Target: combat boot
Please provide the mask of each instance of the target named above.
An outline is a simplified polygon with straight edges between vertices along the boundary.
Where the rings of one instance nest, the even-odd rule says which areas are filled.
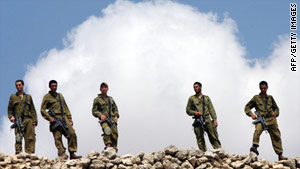
[[[279,153],[278,155],[278,159],[279,161],[284,160],[288,160],[288,158],[283,156],[282,153]]]
[[[257,149],[258,145],[252,144],[254,145],[250,148],[250,152],[253,152],[257,154],[258,156],[259,154],[259,153]]]
[[[81,155],[77,155],[73,152],[70,152],[70,159],[78,159],[83,157]]]
[[[66,155],[65,153],[61,155],[56,158],[57,161],[64,161],[68,159],[67,153]]]

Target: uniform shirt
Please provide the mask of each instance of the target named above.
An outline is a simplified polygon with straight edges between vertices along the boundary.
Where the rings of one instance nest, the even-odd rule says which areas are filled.
[[[71,119],[71,114],[67,105],[64,98],[61,93],[57,93],[56,96],[52,95],[50,91],[49,92],[49,93],[44,96],[41,106],[41,113],[43,117],[44,118],[49,121],[54,117],[52,117],[50,116],[46,110],[46,109],[51,110],[53,110],[55,114],[60,115],[62,115],[60,102],[59,99],[58,95],[60,96],[63,107],[63,110],[68,119]]]
[[[189,98],[186,108],[186,113],[191,116],[195,116],[195,112],[201,112],[203,116],[203,99],[202,97],[204,97],[205,101],[205,121],[206,121],[210,120],[210,116],[215,122],[217,119],[216,113],[215,111],[211,101],[209,97],[209,96],[202,95],[201,100],[197,95],[194,95]]]
[[[274,99],[271,95],[267,95],[266,97],[268,97],[267,110],[266,112],[265,107],[265,103],[264,98],[260,95],[255,95],[246,105],[244,110],[247,115],[250,116],[253,114],[251,110],[253,108],[254,108],[262,114],[260,115],[263,115],[267,117],[271,117],[273,115],[270,113],[274,112],[276,117],[279,116],[279,109]]]
[[[24,116],[32,118],[34,124],[35,122],[36,126],[38,122],[35,107],[32,98],[29,94],[26,94],[24,93],[23,97],[19,96],[16,92],[16,94],[12,94],[10,97],[8,107],[8,115],[9,119],[13,116],[22,117],[22,113],[24,108],[24,105],[25,103],[26,105],[24,113]],[[12,114],[14,113],[15,110],[16,115]],[[25,102],[27,96],[27,100],[26,103]]]
[[[117,106],[115,102],[112,97],[108,96],[107,96],[105,100],[100,93],[98,96],[98,97],[95,98],[93,104],[92,112],[94,116],[98,118],[99,117],[102,115],[104,115],[108,116],[109,114],[109,105],[108,98],[110,101],[110,116],[113,117],[117,116],[119,119],[119,115]]]

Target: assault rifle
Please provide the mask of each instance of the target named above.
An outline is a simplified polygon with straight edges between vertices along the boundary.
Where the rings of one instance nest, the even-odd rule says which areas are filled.
[[[206,126],[205,120],[203,116],[204,115],[199,115],[201,116],[193,116],[194,121],[192,125],[193,127],[197,127],[195,126],[200,125],[200,126],[204,131],[205,129],[205,124]],[[194,106],[193,105],[193,110],[198,111],[196,107]]]
[[[23,137],[22,127],[23,128],[22,122],[22,118],[20,117],[14,116],[15,118],[14,123],[9,127],[12,129],[17,128],[17,130],[20,136]]]
[[[60,118],[58,118],[55,114],[53,110],[49,110],[48,112],[50,116],[52,116],[55,120],[54,124],[52,125],[51,126],[51,130],[54,130],[60,127],[62,130],[63,135],[66,137],[68,137],[69,136],[68,127],[65,121],[64,117]]]
[[[257,118],[256,120],[251,123],[255,125],[257,125],[255,124],[261,123],[262,125],[263,130],[266,131],[268,130],[266,123],[265,116],[260,114],[259,111],[255,111],[254,113],[256,114]]]
[[[100,126],[103,122],[107,122],[109,126],[109,127],[113,127],[114,123],[114,121],[108,116],[104,114],[102,115],[106,116],[106,120],[105,121],[101,120],[101,117],[99,120]]]

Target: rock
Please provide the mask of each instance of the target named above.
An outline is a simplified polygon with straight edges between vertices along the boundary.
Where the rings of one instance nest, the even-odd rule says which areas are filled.
[[[204,157],[199,158],[198,160],[198,164],[196,165],[200,165],[207,162],[208,161],[210,160],[208,158],[204,156]]]
[[[181,149],[181,150],[177,152],[175,156],[180,160],[183,161],[187,159],[189,152],[187,150],[183,149]]]
[[[300,168],[300,158],[298,157],[295,158],[296,166],[298,168]]]
[[[232,162],[230,165],[234,168],[242,168],[244,165],[242,161],[234,161],[236,162]]]
[[[144,154],[143,152],[140,153],[136,155],[141,159],[143,158]]]
[[[17,154],[17,158],[20,159],[25,159],[30,157],[30,155],[28,153],[24,152],[19,152],[21,153]]]
[[[213,152],[217,154],[219,158],[223,159],[224,158],[228,157],[230,155],[226,152],[225,151],[225,150],[220,148],[218,149],[214,149]]]
[[[202,164],[195,169],[203,169],[207,168],[207,167],[206,163],[204,163]]]
[[[7,157],[6,156],[4,153],[0,153],[0,161],[5,161],[3,160]]]
[[[217,154],[211,151],[206,151],[204,154],[204,156],[210,159],[218,159],[218,158]]]
[[[166,154],[165,155],[165,151],[161,150],[154,153],[154,160],[156,161],[160,161],[164,158]]]
[[[39,160],[32,160],[31,163],[33,166],[38,166],[40,162]]]
[[[126,166],[132,166],[133,164],[130,158],[126,158],[122,160],[122,164],[124,164]]]
[[[106,165],[105,165],[107,169],[111,168],[115,165],[111,163],[106,163]]]
[[[199,157],[203,156],[204,153],[202,153],[204,152],[199,149],[193,147],[193,148],[189,150],[189,156],[194,156],[198,158],[201,158]]]
[[[116,158],[116,150],[114,148],[110,147],[106,148],[105,151],[104,149],[102,153],[109,159],[113,159]]]
[[[140,164],[141,162],[141,161],[140,157],[136,156],[133,156],[130,158],[133,164]]]
[[[99,152],[95,151],[97,150],[93,150],[88,153],[88,158],[91,159],[95,159],[99,156]]]
[[[149,164],[153,165],[155,161],[154,159],[154,155],[149,153],[149,154],[144,155],[142,162],[142,164]]]
[[[253,168],[262,168],[262,166],[263,166],[261,162],[257,161],[254,162],[249,165]]]
[[[249,155],[250,159],[251,157],[251,162],[257,161],[258,160],[257,155],[257,154],[251,151]]]
[[[164,149],[166,155],[171,155],[171,156],[175,155],[178,151],[178,148],[173,145],[171,145],[167,147]]]
[[[182,163],[179,159],[175,158],[172,158],[170,161],[173,163],[175,163],[179,165],[183,164]]]
[[[121,164],[119,164],[118,167],[118,169],[127,169],[127,167],[125,165]]]
[[[182,163],[181,168],[191,169],[195,169],[194,168],[188,161],[184,161],[186,162]]]
[[[197,160],[198,159],[194,156],[193,156],[188,159],[188,160],[190,164],[194,167],[195,167]]]
[[[114,165],[118,165],[122,162],[121,158],[117,157],[109,162],[113,163]]]
[[[152,166],[156,169],[163,169],[163,164],[161,162],[157,162]]]
[[[289,169],[289,167],[286,167],[282,164],[277,164],[273,165],[273,168],[276,169]]]
[[[92,160],[88,158],[84,158],[79,161],[79,166],[81,166],[83,168],[87,168],[89,165],[91,161]]]
[[[65,163],[68,167],[76,165],[76,160],[67,160]]]
[[[283,165],[291,168],[292,169],[296,169],[296,161],[293,159],[287,159],[289,160],[284,160],[277,162],[282,164],[283,164]]]
[[[247,165],[245,165],[243,169],[253,169],[251,166]]]
[[[96,159],[94,160],[93,160],[91,165],[90,166],[91,169],[105,169],[105,162],[104,162],[100,160]]]
[[[38,160],[38,158],[39,160],[38,155],[34,154],[30,154],[30,159],[33,160]]]

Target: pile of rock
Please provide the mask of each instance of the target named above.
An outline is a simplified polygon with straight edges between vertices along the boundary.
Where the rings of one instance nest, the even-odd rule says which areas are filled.
[[[91,151],[86,158],[74,160],[61,161],[57,160],[52,160],[42,156],[38,156],[34,154],[21,153],[17,155],[11,155],[11,156],[0,153],[0,168],[21,168],[44,169],[68,169],[66,168],[75,169],[83,168],[98,169],[184,169],[210,169],[217,168],[230,169],[235,168],[254,169],[258,168],[265,169],[277,168],[278,169],[295,169],[300,168],[300,159],[299,157],[277,162],[269,162],[263,159],[258,159],[255,153],[251,153],[248,155],[230,155],[222,149],[218,149],[211,151],[202,152],[201,150],[193,148],[189,150],[183,149],[180,150],[172,145],[162,150],[148,154],[142,153],[135,155],[129,154],[121,157],[117,156],[116,151],[111,148],[104,150],[101,154],[96,151]]]

